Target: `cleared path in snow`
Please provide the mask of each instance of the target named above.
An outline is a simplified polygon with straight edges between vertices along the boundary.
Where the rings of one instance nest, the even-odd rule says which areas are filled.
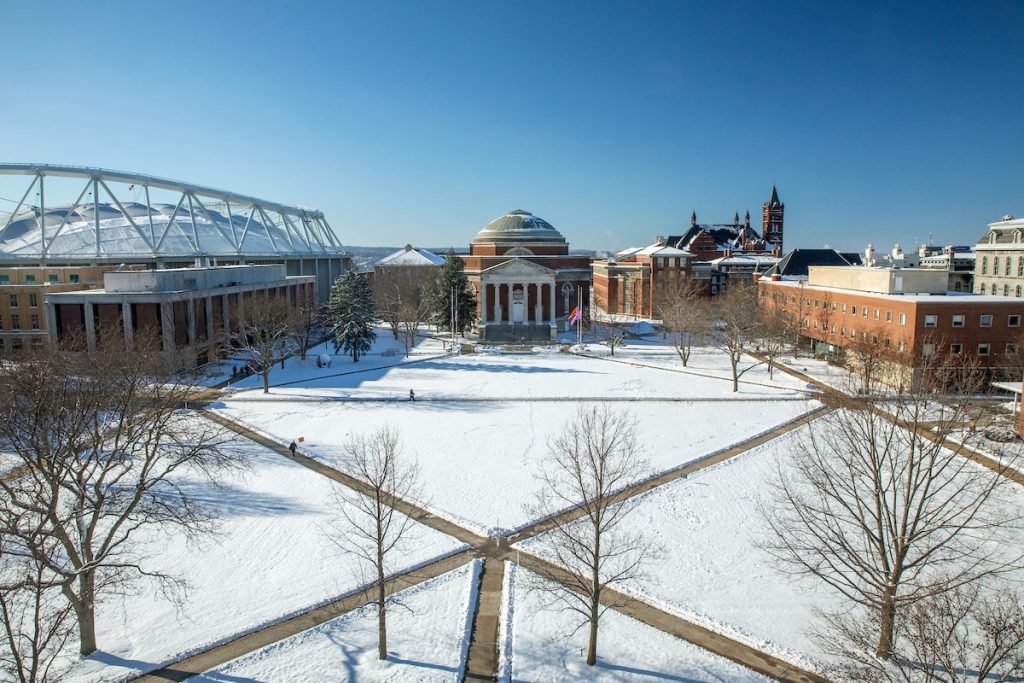
[[[825,683],[827,679],[736,640],[708,629],[635,598],[630,598],[629,604],[616,610],[651,626],[780,681],[791,683]],[[445,573],[477,557],[484,557],[489,570],[503,561],[520,561],[526,568],[535,570],[547,562],[528,553],[511,549],[511,542],[523,540],[547,531],[553,526],[553,520],[543,520],[523,529],[511,538],[482,536],[440,517],[409,501],[392,499],[395,509],[419,522],[467,543],[471,549],[410,572],[423,576],[422,580]],[[336,609],[345,610],[315,617],[323,620],[303,626],[299,616],[282,623],[292,623],[293,627],[272,631],[272,627],[210,649],[140,679],[152,683],[170,680],[180,681],[319,624],[367,603],[366,594],[360,594],[358,600],[348,598],[338,601]],[[497,618],[491,619],[492,603],[500,604],[501,582],[499,578],[496,590],[480,590],[474,610],[474,623],[470,653],[474,668],[467,667],[466,680],[496,680],[498,661],[495,649]],[[719,462],[735,457],[825,414],[831,409],[825,406],[746,441],[628,488],[620,494],[623,500],[643,493]],[[293,456],[286,446],[212,411],[200,410],[199,414],[293,461],[357,491],[368,492],[367,486],[355,478],[320,462],[299,454]],[[579,511],[569,511],[557,519],[566,521],[579,516]]]

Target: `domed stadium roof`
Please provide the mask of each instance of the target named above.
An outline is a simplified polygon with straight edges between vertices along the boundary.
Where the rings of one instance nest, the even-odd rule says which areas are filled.
[[[203,256],[223,257],[293,257],[342,253],[342,247],[319,211],[282,205],[242,195],[147,176],[88,168],[0,164],[0,174],[33,177],[23,199],[11,213],[0,213],[0,258],[87,258],[108,259],[145,257],[172,258]],[[53,201],[48,190],[44,207],[42,188],[45,177],[84,178],[85,185],[76,201]],[[172,192],[172,203],[148,202],[151,189]],[[129,184],[127,191],[115,189]]]
[[[476,243],[507,242],[548,242],[565,243],[564,237],[548,222],[523,210],[514,210],[492,221],[480,231],[472,241]]]

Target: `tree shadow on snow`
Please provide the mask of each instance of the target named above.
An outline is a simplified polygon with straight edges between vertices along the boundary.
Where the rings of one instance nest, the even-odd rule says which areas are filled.
[[[207,481],[188,480],[174,482],[175,487],[182,493],[221,519],[232,518],[276,516],[309,514],[317,511],[299,499],[281,496],[263,491],[255,491],[230,484],[217,484]],[[165,487],[163,491],[156,491],[157,495],[164,495],[169,500],[175,499],[178,494]]]

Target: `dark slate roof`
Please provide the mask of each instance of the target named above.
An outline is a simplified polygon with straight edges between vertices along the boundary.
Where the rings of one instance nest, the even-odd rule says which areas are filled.
[[[839,252],[833,249],[794,249],[782,257],[779,262],[765,273],[766,276],[778,274],[784,276],[802,276],[807,277],[809,266],[839,266],[860,265],[860,258],[858,254],[855,263],[846,258]]]
[[[702,231],[706,232],[715,242],[718,248],[722,250],[729,248],[737,249],[742,239],[757,240],[761,239],[756,231],[743,225],[723,224],[700,224],[692,227],[683,235],[667,236],[665,245],[686,250],[695,237]]]
[[[840,252],[840,255],[851,265],[860,266],[864,265],[862,254],[859,252]]]
[[[769,202],[769,206],[776,204],[780,204],[780,203],[775,185],[773,183],[771,196]]]

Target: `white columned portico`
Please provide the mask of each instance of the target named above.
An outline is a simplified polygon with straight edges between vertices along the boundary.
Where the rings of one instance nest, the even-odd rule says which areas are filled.
[[[481,280],[480,286],[481,298],[481,323],[485,325],[488,321],[487,284],[485,281]]]
[[[554,325],[556,321],[555,308],[555,282],[553,281],[548,284],[549,290],[549,324]]]

